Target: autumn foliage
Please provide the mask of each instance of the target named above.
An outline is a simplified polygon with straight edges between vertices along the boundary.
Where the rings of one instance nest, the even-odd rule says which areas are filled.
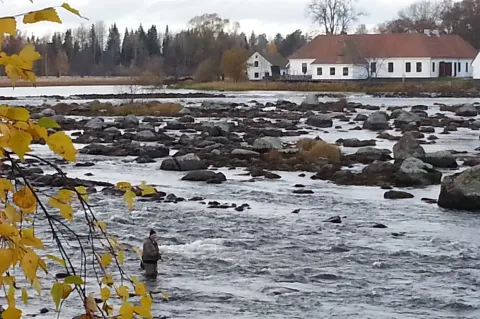
[[[337,163],[340,161],[341,153],[340,148],[336,145],[325,142],[325,141],[306,138],[299,140],[296,144],[297,148],[304,152],[306,156],[312,159],[324,158],[328,160],[333,163]]]
[[[248,52],[246,49],[239,48],[235,48],[229,50],[224,53],[222,58],[221,65],[221,70],[226,77],[230,78],[236,82],[246,79],[247,66]]]
[[[96,218],[88,201],[87,189],[83,186],[79,186],[60,189],[43,204],[37,189],[32,186],[19,164],[28,156],[52,166],[67,180],[64,173],[53,164],[42,158],[29,153],[31,150],[30,146],[33,141],[45,143],[52,152],[69,162],[76,161],[77,152],[70,137],[60,130],[60,126],[51,118],[45,117],[38,120],[32,120],[26,108],[0,105],[0,155],[2,162],[10,164],[12,173],[8,178],[0,178],[0,284],[5,292],[8,307],[1,314],[2,319],[19,319],[24,315],[17,303],[17,297],[27,304],[31,294],[36,293],[40,296],[46,284],[58,312],[64,302],[73,291],[77,292],[83,303],[84,313],[80,318],[85,319],[101,317],[106,318],[152,318],[151,310],[152,298],[145,285],[136,278],[127,276],[122,268],[125,258],[125,247],[107,231],[106,224]],[[28,44],[18,54],[8,55],[0,50],[0,62],[14,85],[19,78],[34,84],[36,77],[32,71],[33,63],[41,57],[32,45]],[[35,219],[37,214],[42,214],[50,227],[51,235],[58,249],[58,255],[39,253],[45,246],[35,230]],[[123,181],[116,186],[123,191],[128,207],[132,210],[136,194],[148,195],[157,192],[154,188],[143,183],[137,187]],[[23,14],[23,23],[34,23],[42,21],[61,22],[55,7]],[[65,249],[65,237],[61,236],[65,231],[77,239],[82,258],[80,269],[74,266]],[[89,234],[88,239],[92,244],[92,249],[88,252],[79,238],[69,225],[74,222],[83,224]],[[6,34],[16,35],[16,17],[2,17],[0,21],[0,39]],[[87,263],[95,272],[98,282],[98,291],[89,291],[86,285],[87,277]],[[62,279],[49,277],[48,267],[50,262],[60,264],[66,274]],[[15,273],[25,277],[27,285],[23,287],[12,274],[15,267],[23,271]],[[61,7],[81,17],[77,10],[64,3]],[[72,206],[75,202],[85,211],[81,214],[76,214]],[[115,298],[121,301],[119,309],[115,310],[111,301]],[[119,284],[114,281],[115,276],[120,276],[122,280]],[[138,302],[131,301],[131,296],[138,297]]]

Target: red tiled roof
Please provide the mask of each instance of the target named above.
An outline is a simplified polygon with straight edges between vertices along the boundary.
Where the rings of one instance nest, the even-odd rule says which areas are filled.
[[[366,35],[322,35],[318,36],[295,52],[288,59],[315,59],[315,63],[322,64],[345,64],[358,63],[367,58],[447,58],[474,59],[478,52],[467,42],[457,35],[442,35],[438,36],[434,35],[428,36],[424,34],[368,34]]]

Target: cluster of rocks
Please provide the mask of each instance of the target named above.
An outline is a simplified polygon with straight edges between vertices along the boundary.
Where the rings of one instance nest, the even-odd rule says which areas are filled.
[[[270,171],[305,171],[314,173],[313,179],[327,180],[342,185],[361,185],[378,186],[388,189],[392,187],[419,187],[440,184],[442,179],[441,169],[458,169],[458,154],[448,151],[426,153],[422,145],[437,143],[436,128],[444,129],[440,134],[449,134],[459,128],[480,129],[480,122],[473,118],[479,114],[480,105],[470,104],[450,106],[440,105],[441,111],[454,113],[454,118],[441,113],[429,115],[427,106],[417,105],[409,108],[389,107],[382,111],[380,107],[349,102],[344,99],[334,102],[319,102],[318,95],[309,95],[300,105],[285,100],[263,104],[254,101],[244,104],[207,101],[198,106],[191,105],[172,119],[157,117],[145,117],[141,119],[132,115],[117,118],[110,122],[98,117],[76,121],[57,114],[54,109],[43,109],[33,117],[52,116],[66,130],[80,130],[73,134],[75,143],[87,144],[79,150],[81,154],[112,156],[135,156],[138,163],[155,163],[156,159],[163,158],[159,168],[163,170],[186,172],[183,180],[218,184],[226,181],[226,175],[207,169],[211,167],[246,168],[253,178],[260,177],[271,179],[282,178]],[[348,149],[357,149],[341,156],[340,161],[334,163],[322,158],[307,158],[303,152],[292,145],[283,143],[281,137],[300,137],[311,132],[334,127],[334,120],[348,124],[351,131],[362,130],[377,132],[377,139],[387,139],[396,142],[393,151],[376,147],[376,139],[362,140],[354,138],[336,140],[336,144]],[[464,166],[475,166],[480,164],[480,158],[465,159]],[[390,192],[385,194],[385,198],[409,198],[404,194]],[[201,121],[206,116],[210,118],[235,118],[235,121]],[[367,165],[361,172],[351,171],[351,166],[359,163]],[[391,135],[387,130],[398,131],[401,135]],[[371,111],[367,114],[356,113],[361,110]],[[312,191],[297,189],[298,193]],[[339,124],[335,129],[344,130]],[[169,156],[175,150],[175,155]]]

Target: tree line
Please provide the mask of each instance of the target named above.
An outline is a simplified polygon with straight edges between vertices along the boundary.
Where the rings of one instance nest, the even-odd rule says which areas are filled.
[[[247,37],[244,33],[239,32],[239,24],[220,17],[216,14],[205,14],[191,19],[186,29],[176,33],[171,32],[168,26],[161,33],[154,24],[148,28],[141,25],[135,29],[125,29],[122,33],[115,23],[108,27],[101,21],[88,26],[82,25],[75,29],[69,29],[62,33],[58,31],[51,36],[37,37],[19,33],[14,37],[5,37],[2,45],[4,52],[11,54],[16,53],[27,43],[32,43],[43,58],[35,64],[34,71],[39,76],[137,76],[147,73],[151,76],[185,77],[195,75],[206,81],[219,78],[225,73],[221,71],[222,59],[227,51],[234,50],[237,57],[254,51],[275,50],[284,56],[288,56],[307,42],[307,35],[298,30],[285,36],[279,34],[270,42],[266,35],[253,33]]]

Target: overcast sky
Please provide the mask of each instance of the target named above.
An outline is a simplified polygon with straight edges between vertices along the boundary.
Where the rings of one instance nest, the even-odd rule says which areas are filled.
[[[70,28],[74,28],[83,23],[89,24],[98,20],[102,20],[108,25],[116,22],[122,33],[125,27],[135,28],[141,23],[147,27],[153,24],[157,25],[157,29],[162,33],[167,23],[171,30],[180,30],[186,26],[190,18],[205,13],[218,13],[221,17],[240,22],[241,30],[249,35],[253,29],[257,33],[266,33],[270,38],[277,33],[287,34],[299,29],[305,32],[312,32],[320,28],[313,24],[306,15],[306,7],[309,0],[69,0],[71,6],[80,10],[81,14],[89,18],[89,21],[83,20],[63,10],[59,10],[63,25],[43,22],[35,25],[18,25],[23,30],[32,33],[44,35]],[[370,27],[386,20],[394,18],[399,10],[415,0],[358,0],[357,7],[368,15],[360,19],[357,23],[363,23]],[[4,0],[0,5],[0,15],[5,16],[22,13],[41,8],[61,4],[63,0],[35,0],[33,5],[27,0]]]

